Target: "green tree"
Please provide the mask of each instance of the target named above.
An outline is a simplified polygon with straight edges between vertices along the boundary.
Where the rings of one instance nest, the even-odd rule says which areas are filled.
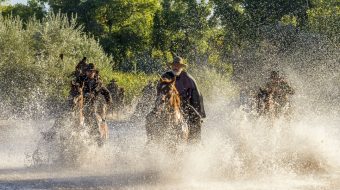
[[[312,4],[305,0],[246,0],[242,3],[245,9],[245,13],[248,14],[251,19],[252,23],[253,23],[258,27],[262,25],[275,24],[282,19],[283,16],[288,15],[297,17],[298,22],[297,25],[302,27],[305,26],[307,19],[307,10]]]
[[[156,14],[154,18],[153,37],[153,45],[155,49],[166,53],[166,51],[172,51],[186,58],[191,62],[202,62],[200,56],[204,54],[208,48],[207,39],[206,37],[211,27],[209,24],[209,19],[212,9],[212,5],[203,1],[199,2],[195,0],[186,1],[180,0],[164,0],[162,3],[162,9],[158,12]]]
[[[0,97],[4,101],[0,102],[9,105],[18,112],[27,112],[29,108],[39,112],[39,104],[42,105],[47,102],[52,104],[59,105],[64,101],[68,94],[69,84],[71,78],[69,77],[78,61],[84,56],[90,57],[90,61],[94,61],[98,62],[97,67],[100,69],[102,78],[107,83],[111,78],[112,71],[110,65],[110,58],[106,56],[103,50],[96,40],[84,34],[76,25],[73,19],[69,22],[68,18],[60,14],[49,14],[41,21],[32,18],[23,29],[23,24],[22,20],[18,18],[4,17],[0,16],[0,80],[3,81],[0,85]],[[64,54],[64,59],[60,60],[60,54]]]
[[[236,46],[240,47],[244,41],[250,40],[254,39],[254,31],[251,27],[251,22],[248,14],[245,13],[245,9],[242,0],[213,0],[214,4],[214,13],[213,17],[218,21],[219,27],[223,28],[224,32],[224,42],[225,40],[223,51],[228,54]]]
[[[262,29],[268,26],[277,26],[283,19],[288,18],[295,19],[295,23],[290,23],[298,27],[303,28],[307,27],[307,12],[308,8],[313,7],[313,3],[307,0],[258,0],[213,0],[215,5],[215,15],[221,21],[221,25],[226,29],[226,33],[229,37],[228,39],[235,42],[239,45],[243,40],[253,41],[261,38]]]
[[[339,29],[340,23],[340,6],[339,1],[335,0],[321,1],[323,0],[313,0],[314,7],[308,10],[308,19],[309,29],[314,32],[327,35],[328,36],[333,40],[338,43],[340,43],[340,27]]]
[[[38,19],[40,20],[45,16],[47,12],[46,13],[45,7],[43,3],[36,0],[29,0],[27,3],[27,5],[21,4],[10,5],[3,7],[3,9],[1,12],[3,16],[8,16],[10,15],[16,17],[14,16],[18,16],[26,23],[29,19],[29,18],[34,16]]]
[[[138,63],[142,62],[137,60],[144,56],[150,52],[151,40],[151,29],[153,25],[153,16],[159,8],[159,0],[89,0],[85,1],[75,0],[47,0],[48,3],[53,11],[56,12],[60,11],[69,15],[76,14],[78,22],[83,25],[86,31],[92,34],[99,39],[105,50],[112,55],[117,67],[124,70],[136,70],[143,66]]]
[[[148,64],[151,61],[148,56],[151,48],[151,44],[153,21],[153,17],[159,8],[159,4],[157,0],[140,1],[133,1],[111,1],[97,14],[101,17],[99,21],[102,26],[105,27],[105,31],[102,36],[102,43],[105,49],[113,53],[113,56],[119,67],[125,70],[148,70]]]

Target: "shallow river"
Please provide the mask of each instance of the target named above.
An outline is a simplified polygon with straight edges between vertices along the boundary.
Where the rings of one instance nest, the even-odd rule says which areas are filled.
[[[326,120],[327,122],[317,119],[301,120],[294,123],[289,127],[283,128],[288,124],[283,125],[279,123],[273,128],[265,128],[257,121],[252,121],[241,114],[235,112],[223,119],[222,114],[212,116],[205,121],[202,144],[194,147],[184,147],[178,155],[167,154],[160,150],[149,151],[145,149],[145,134],[142,124],[125,121],[110,122],[110,140],[101,148],[92,147],[80,155],[82,159],[77,166],[49,165],[34,165],[31,158],[32,153],[37,147],[41,137],[40,132],[45,130],[52,125],[53,121],[2,121],[0,137],[0,189],[224,189],[247,190],[333,190],[340,189],[339,144],[339,132],[336,127],[338,122]],[[54,153],[54,146],[49,146],[46,154]]]

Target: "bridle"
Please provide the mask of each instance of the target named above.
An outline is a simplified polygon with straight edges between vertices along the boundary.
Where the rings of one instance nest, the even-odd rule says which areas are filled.
[[[156,105],[155,110],[158,115],[163,116],[164,116],[163,120],[170,124],[174,122],[174,120],[177,124],[181,118],[180,113],[181,113],[179,109],[180,105],[179,104],[180,102],[178,92],[174,85],[174,83],[168,82],[161,82],[158,91],[158,95],[156,101]]]

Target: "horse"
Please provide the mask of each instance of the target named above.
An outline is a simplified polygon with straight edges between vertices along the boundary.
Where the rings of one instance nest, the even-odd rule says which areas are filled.
[[[279,96],[272,91],[260,88],[259,92],[257,96],[257,111],[259,116],[263,116],[270,120],[271,122],[275,122],[273,121],[278,118],[283,117],[289,121],[291,116],[291,107],[290,102],[286,100],[287,98]]]
[[[274,109],[274,105],[273,94],[271,93],[267,90],[261,88],[260,87],[259,92],[257,95],[257,111],[260,116],[263,115],[269,115],[273,114]]]
[[[68,101],[63,105],[64,111],[60,112],[55,118],[53,125],[47,131],[41,132],[42,137],[37,144],[36,148],[32,154],[32,161],[36,164],[56,164],[61,163],[67,165],[73,165],[78,164],[78,159],[80,159],[78,152],[85,150],[79,145],[85,144],[82,140],[83,138],[81,133],[84,125],[84,113],[83,115],[84,100],[81,85],[72,81],[70,92],[71,95]]]
[[[109,137],[109,129],[107,124],[104,118],[106,118],[107,110],[107,106],[104,99],[101,97],[99,97],[97,101],[98,101],[96,107],[97,108],[94,114],[95,114],[96,119],[98,127],[99,127],[99,131],[100,137],[103,141],[107,140]],[[109,106],[111,106],[110,104]]]
[[[36,148],[32,154],[32,161],[36,164],[60,164],[74,166],[80,163],[82,153],[88,152],[87,146],[94,141],[100,146],[101,146],[108,137],[108,128],[106,123],[103,119],[106,113],[106,107],[102,105],[99,105],[98,112],[92,112],[93,109],[87,109],[89,106],[83,93],[83,85],[81,84],[72,82],[70,92],[71,96],[67,102],[65,100],[64,110],[56,118],[51,128],[50,128],[45,132],[41,132],[42,137],[39,141]],[[92,141],[88,141],[89,137]],[[88,113],[89,110],[92,113]]]
[[[76,122],[76,127],[84,126],[84,116],[83,111],[84,105],[83,86],[78,83],[76,83],[72,82],[71,87],[71,92],[70,92],[73,96],[71,99],[71,111]]]
[[[181,143],[185,143],[188,141],[188,137],[189,131],[188,126],[185,121],[180,107],[181,104],[179,94],[175,86],[175,79],[167,79],[161,78],[157,87],[157,96],[154,108],[146,117],[146,124],[147,144],[151,143],[151,142],[164,145],[168,148],[172,149],[176,149],[176,146]]]
[[[98,96],[96,97],[93,95],[86,95],[88,96],[84,96],[84,108],[83,106],[84,122],[85,128],[87,129],[90,136],[97,142],[98,146],[102,146],[104,143],[108,138],[108,127],[106,122],[104,119],[106,115],[106,113],[107,107],[102,98]]]
[[[68,103],[63,106],[64,110],[66,110],[60,113],[56,116],[53,126],[46,132],[41,132],[42,135],[44,140],[48,142],[53,140],[56,137],[57,131],[61,130],[64,124],[65,126],[65,121],[70,121],[72,122],[68,124],[75,130],[79,130],[83,125],[84,127],[84,116],[83,111],[84,101],[83,97],[82,88],[80,84],[73,82],[72,81],[71,86],[70,93],[72,97],[68,101]]]
[[[94,106],[94,100],[89,100],[89,98],[84,96],[83,91],[83,85],[76,83],[72,82],[70,91],[71,97],[69,100],[69,104],[66,109],[67,111],[60,116],[56,118],[55,122],[51,129],[43,134],[44,138],[47,140],[55,135],[57,129],[63,127],[65,119],[66,120],[70,121],[69,125],[73,128],[73,131],[80,132],[85,129],[87,129],[90,136],[94,138],[98,143],[100,145],[106,140],[108,139],[108,127],[106,123],[103,119],[106,114],[106,105],[100,102]]]

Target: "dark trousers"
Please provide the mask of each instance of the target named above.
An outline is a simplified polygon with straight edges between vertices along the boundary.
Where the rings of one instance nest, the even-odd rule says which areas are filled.
[[[192,144],[199,143],[201,140],[201,130],[202,124],[200,120],[199,122],[193,123],[188,123],[189,127],[189,132],[188,139],[189,143],[194,143]]]
[[[200,142],[201,140],[201,134],[202,120],[201,116],[197,110],[191,105],[187,102],[183,101],[181,105],[184,115],[184,117],[187,123],[189,128],[188,141],[190,143],[195,144]]]
[[[199,116],[195,113],[189,113],[187,116],[187,122],[189,129],[188,142],[193,144],[198,143],[201,141],[201,134],[202,120],[200,116]]]

